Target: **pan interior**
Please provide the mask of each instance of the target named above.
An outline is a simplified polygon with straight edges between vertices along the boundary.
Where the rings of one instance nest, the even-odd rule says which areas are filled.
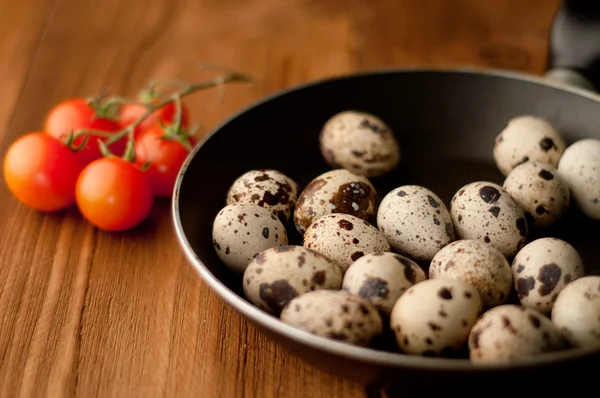
[[[230,185],[239,175],[251,169],[264,168],[276,169],[291,177],[303,188],[310,180],[329,169],[319,151],[318,136],[323,124],[334,114],[349,109],[371,113],[383,119],[395,133],[401,147],[402,157],[401,165],[393,173],[371,180],[377,189],[380,199],[393,188],[408,184],[422,185],[437,193],[447,206],[454,193],[467,183],[484,180],[502,184],[504,178],[497,169],[492,158],[494,139],[512,117],[528,114],[544,117],[561,133],[568,143],[585,138],[600,138],[600,103],[593,98],[526,80],[486,74],[446,71],[398,72],[391,71],[339,78],[291,90],[270,98],[233,117],[218,128],[193,156],[180,183],[179,206],[181,228],[195,255],[214,276],[243,299],[241,277],[228,271],[218,258],[212,244],[212,223],[216,214],[225,204],[225,196]],[[554,236],[570,242],[581,254],[588,274],[600,274],[600,254],[594,247],[600,240],[599,224],[584,217],[572,206],[570,211],[556,227],[531,236],[529,240],[542,236]],[[291,222],[287,227],[292,244],[302,244]]]

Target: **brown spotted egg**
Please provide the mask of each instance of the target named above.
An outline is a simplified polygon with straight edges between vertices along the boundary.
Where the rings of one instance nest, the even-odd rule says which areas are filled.
[[[391,328],[395,335],[398,345],[403,352],[412,355],[454,357],[466,343],[470,330],[482,310],[482,302],[477,290],[472,286],[459,280],[438,278],[425,280],[409,288],[396,302],[391,313]]]
[[[253,203],[272,211],[284,224],[290,219],[297,199],[298,191],[298,186],[293,180],[277,170],[265,169],[247,171],[236,179],[228,191],[226,199],[226,205],[240,202],[249,203]]]
[[[541,238],[528,243],[515,257],[512,264],[512,271],[515,283],[515,288],[518,294],[520,302],[524,307],[531,308],[546,314],[550,313],[553,305],[559,294],[568,284],[584,275],[584,266],[580,256],[573,246],[562,240],[554,238]]]
[[[238,272],[244,272],[249,263],[260,253],[270,248],[288,244],[288,237],[285,228],[279,219],[269,210],[252,203],[234,203],[223,208],[214,219],[212,233],[214,247],[220,260],[229,268]]]
[[[387,194],[382,200],[377,213],[377,224],[379,229],[384,235],[394,250],[416,260],[431,260],[439,250],[454,240],[455,233],[450,215],[442,200],[434,193],[426,188],[414,185],[409,185],[396,188]]]
[[[328,214],[339,213],[349,214],[368,221],[376,212],[377,196],[375,188],[367,178],[352,173],[343,169],[338,169],[327,172],[319,176],[309,183],[299,196],[294,215],[295,224],[299,233],[303,235],[308,227],[318,218]]]
[[[327,163],[333,168],[344,168],[354,173],[368,177],[374,177],[383,175],[395,169],[400,160],[400,148],[392,131],[382,120],[373,115],[367,113],[354,111],[344,111],[334,116],[324,125],[319,138],[321,152]]]
[[[383,314],[390,315],[393,306],[399,297],[410,287],[426,279],[426,274],[414,261],[401,255],[389,252],[377,252],[363,256],[350,265],[343,278],[342,288],[352,293],[369,299]]]
[[[600,276],[585,276],[569,284],[562,290],[553,306],[552,315],[552,320],[555,325],[564,335],[571,344],[576,347],[592,349],[600,349]]]
[[[558,171],[563,178],[569,185],[571,192],[571,197],[579,209],[588,217],[594,220],[600,220],[600,140],[596,139],[584,139],[571,144],[566,150],[561,159],[558,167]]]
[[[488,362],[508,362],[517,359],[559,350],[564,348],[564,340],[557,329],[547,317],[537,311],[516,305],[506,304],[491,309],[483,314],[471,330],[469,337],[469,351],[471,361],[479,363]]]
[[[490,244],[496,248],[506,257],[512,257],[524,246],[528,233],[528,226],[523,211],[500,185],[489,182],[481,181],[471,183],[464,186],[455,194],[451,202],[450,214],[459,239],[477,239]]]
[[[338,265],[319,253],[301,246],[286,245],[272,248],[262,252],[249,264],[245,271],[243,279],[243,287],[246,297],[256,306],[274,315],[278,316],[288,302],[301,294],[318,289],[340,289],[342,281],[342,270]]]
[[[301,295],[291,300],[281,313],[281,320],[285,323],[304,330],[315,335],[352,344],[363,346],[369,346],[382,332],[383,323],[379,313],[369,300],[342,290],[316,290]]]
[[[443,278],[458,279],[475,287],[479,293],[485,308],[490,308],[504,303],[509,296],[513,285],[511,268],[507,260],[495,247],[478,240],[459,240],[448,245],[438,252],[431,262],[429,270],[429,278]]]
[[[563,153],[566,147],[565,141],[557,131],[545,120],[541,118],[529,115],[525,115],[511,119],[506,127],[496,137],[493,154],[497,167],[505,177],[518,165],[531,161],[538,161],[548,163],[556,168]]]
[[[367,254],[378,252],[389,252],[391,248],[384,236],[379,230],[367,222],[357,217],[346,214],[337,213],[324,216],[318,219],[308,228],[304,237],[303,246],[317,251],[339,264],[345,272],[352,263]]]
[[[554,167],[549,164],[540,162],[527,162],[513,169],[504,181],[503,187],[523,210],[531,225],[542,227],[548,227],[554,224],[567,210],[569,206],[570,196],[569,186],[562,178]]]

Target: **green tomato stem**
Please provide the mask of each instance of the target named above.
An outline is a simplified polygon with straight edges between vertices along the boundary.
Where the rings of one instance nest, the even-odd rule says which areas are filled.
[[[128,162],[135,163],[136,159],[135,149],[133,135],[129,136],[127,141],[125,150],[123,155],[122,158],[123,159]]]
[[[95,136],[107,139],[105,142],[99,139],[100,150],[104,156],[115,156],[110,151],[108,147],[113,144],[128,136],[128,140],[126,150],[123,156],[124,159],[135,161],[134,144],[134,133],[136,128],[154,112],[174,101],[177,109],[176,118],[174,122],[175,126],[180,126],[182,116],[181,98],[202,90],[214,87],[222,87],[226,84],[235,82],[244,83],[250,83],[254,80],[250,76],[234,72],[230,72],[225,75],[211,80],[193,84],[189,84],[182,82],[168,82],[171,84],[182,87],[179,91],[166,97],[162,100],[154,104],[144,104],[146,111],[141,116],[128,126],[117,132],[113,133],[89,130],[79,130],[75,132],[68,137],[71,149],[78,150],[71,145],[73,141],[80,136]],[[122,97],[114,97],[102,102],[102,109],[106,106],[112,109],[115,105],[119,106],[126,103],[136,103],[136,101],[132,101]],[[97,106],[101,103],[101,99],[91,99],[89,103],[96,103],[92,106]],[[176,137],[183,145],[185,140]],[[180,128],[178,127],[174,132],[179,132]],[[188,141],[186,148],[191,146]],[[153,85],[150,90],[154,90]]]
[[[147,105],[147,111],[127,128],[134,130],[147,118],[155,111],[165,106],[179,98],[180,99],[195,92],[214,87],[221,83],[222,80],[224,83],[237,82],[251,82],[252,78],[246,75],[232,73],[220,79],[216,79],[196,84],[191,84],[184,88],[180,91],[155,104],[151,104]],[[109,139],[109,145],[121,139],[128,133],[124,130],[113,135],[111,139]]]
[[[110,150],[104,141],[100,140],[98,140],[98,143],[99,149],[101,153],[104,157],[113,157],[115,156]]]
[[[173,123],[173,124],[175,131],[179,131],[181,129],[182,117],[182,110],[181,97],[176,96],[174,99],[175,108],[176,110],[175,115],[175,119]]]

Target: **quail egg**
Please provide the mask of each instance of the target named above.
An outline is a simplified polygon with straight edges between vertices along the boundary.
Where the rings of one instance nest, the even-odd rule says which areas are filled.
[[[497,184],[481,181],[468,184],[461,188],[454,196],[451,202],[450,214],[459,239],[478,239],[490,244],[496,248],[506,257],[512,257],[524,246],[528,233],[528,226],[523,211],[503,188]]]
[[[586,139],[575,142],[568,147],[562,157],[558,166],[558,171],[564,180],[569,185],[571,192],[571,197],[576,204],[587,217],[596,220],[600,220],[600,140],[594,139]]]
[[[302,236],[308,227],[318,218],[327,214],[338,213],[349,214],[368,221],[375,213],[378,199],[375,188],[367,178],[352,173],[344,169],[339,169],[327,172],[312,180],[300,194],[294,214],[294,220],[298,231]]]
[[[343,289],[368,299],[384,314],[389,316],[395,301],[410,287],[426,279],[425,272],[412,260],[404,256],[389,252],[378,252],[368,254],[360,258],[350,265],[344,276],[342,285]]]
[[[298,191],[298,186],[293,180],[277,170],[266,169],[248,171],[236,179],[228,191],[226,199],[226,205],[240,202],[249,203],[253,203],[272,211],[280,220],[284,224],[290,219],[297,199]]]
[[[382,120],[375,116],[367,113],[354,111],[344,111],[333,116],[324,126],[319,137],[321,153],[328,164],[334,169],[343,168],[357,174],[372,177],[380,176],[389,172],[396,168],[400,160],[400,148],[392,131]]]
[[[493,156],[497,166],[505,177],[518,165],[531,161],[539,161],[551,164],[553,167],[557,167],[560,159],[566,147],[565,141],[557,131],[544,119],[530,115],[523,115],[510,120],[507,125],[498,135],[495,140],[495,145],[493,151]]]
[[[475,287],[479,293],[485,308],[490,308],[504,303],[509,296],[512,288],[512,275],[510,266],[507,260],[495,247],[478,240],[459,240],[448,245],[437,253],[430,264],[429,273],[430,278],[443,278],[458,279]]]
[[[564,339],[550,320],[538,311],[511,304],[506,304],[491,309],[484,313],[473,327],[469,336],[469,349],[471,361],[479,363],[488,362],[508,362],[516,359],[540,354],[559,350],[565,348]]]
[[[317,290],[300,295],[288,303],[281,313],[281,320],[285,323],[299,328],[313,334],[331,339],[362,346],[369,346],[382,332],[382,320],[379,313],[369,300],[342,290]]]
[[[554,238],[540,238],[526,245],[515,257],[512,264],[512,271],[515,283],[515,288],[522,306],[537,310],[545,314],[549,314],[556,299],[563,288],[568,284],[584,275],[584,267],[580,256],[573,246],[562,240]]]
[[[319,253],[301,246],[286,245],[268,249],[260,253],[247,267],[244,274],[243,290],[247,298],[256,306],[278,317],[282,309],[289,301],[303,293],[319,289],[340,289],[342,281],[342,270],[338,265]]]
[[[453,357],[465,345],[471,328],[475,323],[482,310],[482,302],[477,290],[472,286],[459,280],[439,278],[425,280],[409,288],[397,301],[393,307],[391,315],[391,326],[401,351],[411,355]]]
[[[503,183],[503,187],[523,210],[531,226],[548,227],[554,224],[568,210],[570,199],[570,192],[569,187],[554,167],[546,163],[536,162],[527,162],[513,169]]]
[[[433,192],[423,187],[414,185],[408,185],[396,188],[387,194],[382,200],[377,213],[377,225],[384,235],[394,250],[416,260],[431,260],[439,250],[454,240],[455,233],[450,215],[442,200]]]
[[[377,252],[386,252],[391,251],[389,244],[380,231],[367,222],[357,217],[346,214],[337,213],[324,216],[318,219],[308,228],[304,237],[303,246],[317,251],[339,264],[345,272],[352,263],[367,254]]]
[[[234,203],[223,208],[214,219],[212,233],[214,247],[220,260],[231,269],[238,272],[244,272],[248,264],[261,252],[270,248],[288,244],[288,237],[285,228],[279,219],[271,211],[252,203]]]
[[[572,282],[562,290],[554,304],[552,312],[552,321],[572,345],[576,347],[594,349],[600,349],[600,276],[586,276]]]

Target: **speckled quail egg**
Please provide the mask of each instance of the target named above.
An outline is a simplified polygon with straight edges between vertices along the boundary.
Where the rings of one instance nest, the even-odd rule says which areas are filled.
[[[576,347],[594,349],[600,349],[600,276],[587,276],[574,281],[568,285],[562,290],[553,306],[552,315],[552,320],[555,325],[563,334],[572,345]]]
[[[346,214],[337,213],[324,216],[318,219],[308,228],[304,237],[303,246],[317,251],[339,264],[345,273],[350,264],[367,254],[377,252],[387,252],[392,250],[381,232],[371,224],[357,217]]]
[[[506,257],[512,257],[524,246],[528,233],[528,226],[523,211],[503,188],[497,184],[481,181],[468,184],[461,188],[454,196],[451,202],[450,214],[459,239],[478,239],[490,244],[495,247]]]
[[[600,220],[600,140],[594,139],[586,139],[575,142],[567,148],[561,159],[558,167],[558,171],[563,178],[569,185],[572,199],[585,215],[595,220]]]
[[[497,167],[505,177],[518,165],[531,161],[539,161],[551,164],[553,167],[557,167],[561,156],[566,148],[565,142],[561,135],[545,120],[535,116],[527,115],[523,115],[510,120],[505,128],[496,136],[493,154]]]
[[[324,126],[319,137],[321,153],[328,164],[333,168],[344,168],[354,173],[368,177],[374,177],[383,175],[395,169],[400,160],[400,148],[392,131],[382,120],[375,116],[367,113],[349,110],[339,113],[332,117]]]
[[[289,220],[292,215],[297,198],[298,192],[298,186],[293,180],[277,170],[266,169],[248,171],[236,179],[228,191],[226,199],[226,205],[240,202],[249,203],[253,203],[272,211],[284,224]]]
[[[391,327],[395,335],[397,343],[403,352],[412,355],[453,357],[466,343],[470,330],[482,310],[482,304],[480,296],[474,287],[459,280],[439,278],[425,280],[409,288],[396,302],[391,313]]]
[[[563,288],[568,284],[584,275],[584,266],[580,256],[573,246],[562,240],[554,238],[540,238],[529,243],[517,254],[512,263],[512,271],[516,288],[521,304],[525,307],[534,309],[546,314],[550,313],[554,302]]]
[[[506,304],[491,309],[484,313],[473,327],[469,336],[469,349],[471,361],[479,363],[488,362],[508,362],[516,359],[540,354],[559,350],[565,348],[564,339],[550,320],[538,311],[511,304]]]
[[[254,305],[278,317],[282,309],[289,301],[303,293],[319,289],[340,289],[342,281],[342,270],[338,265],[319,253],[301,246],[287,245],[272,248],[262,252],[249,264],[244,273],[243,289],[246,296]]]
[[[479,240],[459,240],[448,245],[438,252],[431,262],[429,272],[429,278],[443,278],[458,279],[475,287],[479,293],[485,308],[490,308],[504,303],[510,294],[513,284],[511,269],[507,260],[495,247]]]
[[[378,252],[365,255],[352,263],[345,273],[342,285],[343,289],[368,299],[384,314],[389,316],[393,306],[399,297],[410,287],[426,279],[426,274],[413,260],[401,255],[389,252]]]
[[[424,187],[413,185],[408,185],[396,188],[387,194],[382,200],[377,213],[377,224],[394,250],[416,260],[431,260],[436,253],[443,247],[454,240],[455,233],[449,213],[443,202],[436,194]]]
[[[300,194],[294,214],[294,219],[297,230],[302,236],[315,219],[328,214],[339,213],[349,214],[368,221],[375,213],[378,199],[375,188],[367,178],[352,173],[344,169],[327,171],[310,182]]]
[[[220,211],[214,219],[212,233],[214,247],[220,260],[231,269],[238,272],[244,272],[248,264],[261,252],[270,248],[288,244],[288,237],[285,228],[279,219],[269,210],[252,203],[236,203],[227,206]]]
[[[548,227],[554,224],[568,210],[570,199],[570,191],[568,185],[559,174],[557,170],[549,164],[538,162],[528,162],[514,168],[505,180],[503,186],[513,199],[524,211],[530,226]]]
[[[382,320],[379,313],[369,300],[342,290],[316,290],[301,295],[291,300],[281,313],[281,320],[285,323],[305,330],[313,334],[331,339],[362,346],[369,346],[382,332]]]

